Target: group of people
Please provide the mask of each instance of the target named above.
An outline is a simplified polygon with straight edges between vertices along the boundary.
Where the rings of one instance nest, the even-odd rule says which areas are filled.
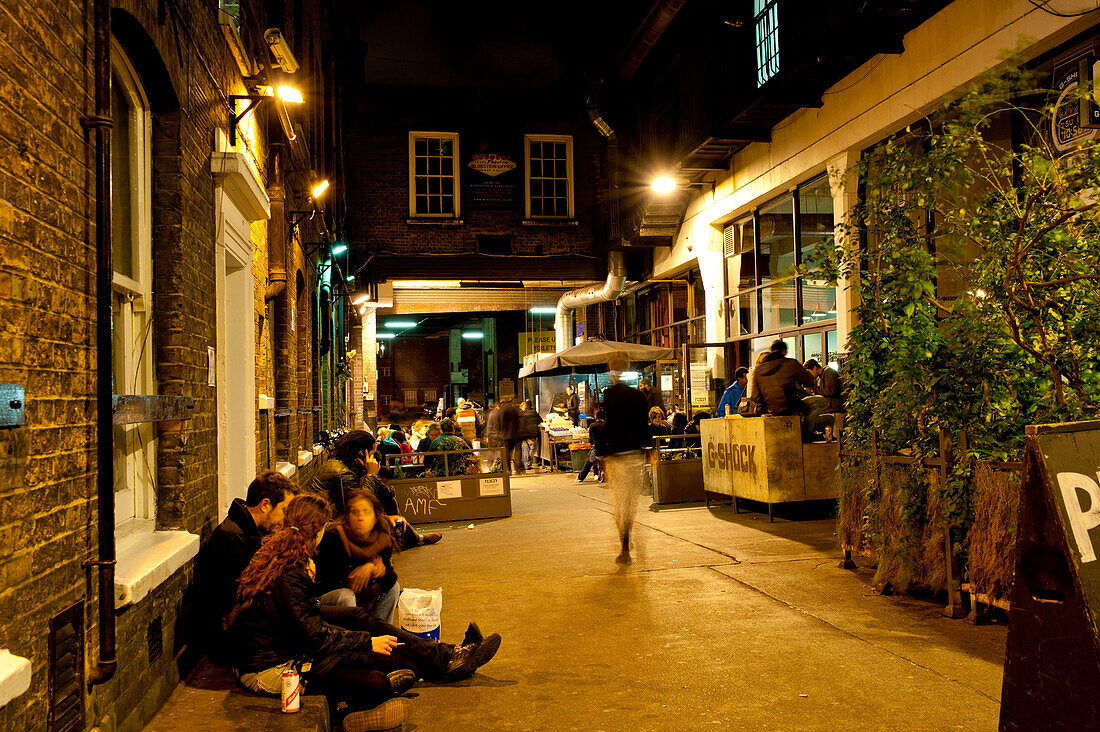
[[[400,514],[377,457],[375,436],[357,429],[337,438],[333,451],[303,492],[279,471],[263,472],[249,485],[245,499],[236,499],[200,551],[198,573],[205,612],[203,634],[211,661],[233,666],[243,687],[257,694],[278,696],[285,670],[299,671],[307,692],[326,694],[337,722],[346,731],[391,729],[403,723],[409,701],[403,696],[420,678],[438,684],[466,679],[494,656],[501,642],[499,634],[485,635],[471,622],[460,644],[432,642],[392,625],[400,589],[393,561],[399,551],[440,541],[440,533],[419,534]]]
[[[843,412],[843,386],[836,370],[811,358],[800,364],[797,360],[787,357],[788,345],[781,339],[776,339],[768,350],[759,355],[752,370],[742,367],[736,369],[734,382],[724,391],[716,411],[717,416],[739,413],[746,417],[767,414],[775,416],[800,415],[802,419],[805,439],[835,440],[833,414]]]
[[[543,421],[528,399],[517,403],[513,397],[505,397],[488,413],[484,434],[488,447],[504,447],[504,468],[514,475],[524,475],[532,466],[532,460],[540,457],[540,435],[539,426]]]

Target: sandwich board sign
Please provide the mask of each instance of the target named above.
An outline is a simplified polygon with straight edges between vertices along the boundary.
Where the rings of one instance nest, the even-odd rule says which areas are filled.
[[[1017,525],[1016,552],[1016,575],[1012,593],[1000,718],[1000,730],[1095,729],[1100,717],[1100,476],[1100,421],[1027,426],[1024,473]]]

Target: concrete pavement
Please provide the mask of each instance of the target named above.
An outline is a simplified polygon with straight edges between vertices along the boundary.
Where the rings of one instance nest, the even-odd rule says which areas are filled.
[[[868,571],[839,570],[833,519],[768,522],[765,515],[699,506],[649,511],[643,498],[634,533],[634,564],[624,567],[614,562],[618,547],[605,488],[594,483],[574,484],[572,474],[523,477],[512,482],[513,518],[439,525],[444,541],[399,555],[396,565],[403,587],[443,588],[443,640],[458,641],[470,619],[505,639],[495,659],[470,680],[454,685],[417,685],[406,730],[633,730],[700,729],[789,730],[994,730],[997,723],[1005,634],[1004,626],[977,627],[941,617],[938,604],[871,594]]]

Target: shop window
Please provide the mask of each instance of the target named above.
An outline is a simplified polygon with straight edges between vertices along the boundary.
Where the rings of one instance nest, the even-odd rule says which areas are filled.
[[[423,132],[409,132],[409,145],[410,217],[430,217],[453,218],[458,217],[460,210],[459,180],[458,175],[459,146],[457,133]]]
[[[573,218],[573,184],[572,137],[556,135],[525,135],[525,164],[526,214],[528,218]]]
[[[779,72],[779,0],[754,0],[754,9],[757,79],[757,87],[762,86]]]
[[[112,320],[114,359],[114,394],[157,394],[153,370],[152,300],[151,119],[149,102],[134,67],[121,47],[112,38],[112,164],[111,177],[113,226],[112,235],[113,281]],[[152,520],[155,508],[156,445],[153,422],[114,426],[114,484],[116,525],[133,519]]]
[[[817,335],[817,352],[826,325],[832,326],[836,319],[836,289],[811,275],[797,276],[796,266],[804,264],[813,267],[812,253],[818,245],[831,241],[834,228],[833,203],[827,177],[821,176],[800,187],[793,195],[788,194],[766,204],[754,215],[732,223],[724,231],[724,253],[726,260],[726,305],[728,335],[732,340],[762,334],[751,341],[754,352],[768,345],[778,336],[788,341],[792,356],[800,357],[811,330]]]

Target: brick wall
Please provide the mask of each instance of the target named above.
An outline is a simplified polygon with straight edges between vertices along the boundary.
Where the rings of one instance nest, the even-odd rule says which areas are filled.
[[[52,3],[11,0],[0,13],[0,179],[0,380],[26,387],[26,425],[0,429],[0,647],[32,660],[31,689],[0,709],[0,729],[45,729],[47,721],[48,619],[75,604],[84,607],[85,662],[97,659],[97,602],[81,563],[96,556],[94,285],[95,268],[94,139],[80,124],[93,111],[91,2],[69,0]],[[114,0],[120,40],[137,57],[152,107],[153,353],[158,393],[195,397],[194,419],[161,427],[157,442],[156,526],[206,535],[218,520],[217,399],[206,379],[206,347],[216,345],[215,248],[217,237],[213,181],[208,168],[216,128],[228,129],[230,117],[226,95],[245,90],[219,29],[214,2],[184,0],[162,7],[153,0]],[[155,712],[179,676],[177,657],[187,643],[182,611],[193,583],[193,568],[187,564],[138,603],[117,613],[118,672],[111,681],[92,690],[86,697],[86,727],[136,731]],[[268,330],[287,314],[275,303],[276,318],[265,317],[267,277],[267,225],[253,224],[257,393],[267,393]],[[315,404],[317,375],[306,355],[314,352],[311,317],[300,322],[288,377],[296,408]],[[274,464],[276,431],[272,411],[257,411],[256,468]],[[266,113],[261,113],[251,161],[266,180]],[[300,247],[291,247],[291,275],[302,269],[306,292],[317,283]],[[304,75],[319,74],[322,42],[304,47]],[[163,651],[159,659],[148,658],[150,623],[159,617]],[[320,35],[318,8],[310,5],[301,32]],[[295,447],[312,440],[312,412],[301,421],[311,429],[291,431]],[[321,150],[331,147],[323,132],[310,138]],[[321,121],[321,103],[310,114]]]
[[[349,158],[357,162],[349,171],[349,241],[364,255],[398,255],[475,253],[478,235],[511,236],[513,258],[486,261],[485,268],[506,269],[512,279],[537,277],[546,270],[536,255],[593,255],[593,242],[606,239],[597,203],[606,187],[603,161],[604,147],[575,100],[554,100],[549,92],[509,90],[384,87],[368,87],[349,108],[347,141]],[[461,190],[461,224],[409,220],[409,131],[459,132],[458,166]],[[524,222],[524,134],[572,135],[575,215],[571,222]],[[516,188],[513,203],[498,210],[481,209],[473,203],[470,187],[475,175],[467,166],[471,153],[478,152],[483,141],[491,152],[507,151],[518,166],[508,175]],[[446,277],[446,266],[421,257],[416,263],[434,277]],[[371,271],[371,277],[385,277],[385,272]]]

